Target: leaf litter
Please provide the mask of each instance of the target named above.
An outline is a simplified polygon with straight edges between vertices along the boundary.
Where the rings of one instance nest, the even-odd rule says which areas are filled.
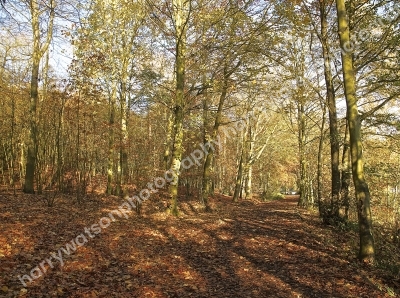
[[[32,195],[19,194],[15,196],[0,195],[0,225],[2,230],[0,234],[0,297],[222,297],[400,297],[398,290],[399,279],[379,269],[366,267],[357,262],[355,255],[358,235],[323,225],[315,213],[297,208],[296,197],[292,196],[280,201],[263,202],[248,200],[232,203],[230,197],[216,195],[212,201],[213,213],[204,213],[196,199],[181,198],[181,215],[176,219],[160,211],[166,203],[161,194],[146,201],[141,216],[131,213],[128,219],[119,218],[96,236],[68,256],[64,256],[64,266],[57,265],[53,268],[48,268],[45,274],[24,287],[17,276],[27,274],[43,260],[80,234],[85,227],[89,227],[121,204],[122,200],[116,197],[93,196],[80,205],[72,203],[71,198],[65,197],[53,207],[47,207]]]

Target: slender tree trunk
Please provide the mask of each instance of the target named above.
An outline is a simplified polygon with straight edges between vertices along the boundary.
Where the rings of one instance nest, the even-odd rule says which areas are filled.
[[[169,169],[171,165],[170,166],[171,155],[172,137],[174,121],[173,120],[174,114],[169,112],[167,116],[167,122],[168,120],[167,126],[166,137],[164,153],[163,159],[164,163],[164,169],[167,170]]]
[[[210,146],[205,156],[205,160],[203,170],[203,174],[202,201],[204,202],[205,210],[208,211],[212,211],[209,205],[208,196],[212,192],[211,185],[212,168],[215,150],[214,146]],[[211,139],[209,140],[205,137],[205,143],[209,142],[218,138],[218,130],[221,124],[222,118],[222,113],[225,100],[227,95],[228,87],[228,81],[229,75],[227,71],[227,66],[225,66],[224,71],[224,77],[222,89],[219,99],[218,109],[215,118],[214,125],[212,129],[211,135]]]
[[[64,131],[64,113],[65,99],[63,95],[62,97],[62,101],[58,117],[58,124],[56,140],[57,156],[57,171],[56,176],[58,184],[58,190],[62,192],[63,190],[64,192],[63,174],[64,164],[64,145],[63,141]]]
[[[169,193],[171,198],[170,202],[169,211],[172,215],[176,216],[179,214],[178,209],[178,202],[177,204],[178,193],[179,179],[183,148],[183,107],[179,105],[175,107],[175,111],[174,112],[175,116],[174,125],[174,140],[172,154],[172,159],[170,173],[172,176],[172,181],[169,187]]]
[[[226,137],[224,136],[220,136],[223,138],[222,143],[222,153],[220,156],[220,181],[222,193],[225,194],[230,195],[230,190],[227,182],[226,181],[226,167],[225,167],[227,151],[226,153]]]
[[[331,155],[331,216],[339,217],[339,197],[341,180],[340,182],[339,157],[339,148],[340,150],[337,116],[335,91],[333,83],[331,64],[328,41],[328,25],[326,7],[326,0],[321,0],[320,5],[321,31],[320,37],[322,46],[324,63],[324,72],[326,88],[327,93],[326,94],[328,108],[329,118],[330,143]]]
[[[299,183],[298,181],[299,187],[300,196],[299,200],[298,205],[302,207],[307,207],[308,205],[309,195],[306,177],[307,173],[307,163],[305,153],[306,138],[305,131],[305,125],[304,104],[300,102],[298,105],[298,122],[299,126],[298,131],[298,135],[299,157]]]
[[[249,138],[248,151],[246,163],[245,167],[245,171],[246,179],[244,187],[245,189],[245,198],[247,199],[251,199],[252,195],[252,177],[253,163],[255,162],[254,151],[254,142],[255,142],[253,133],[250,121],[249,122],[249,130],[248,134]]]
[[[233,198],[233,202],[237,202],[239,198],[240,195],[241,197],[241,193],[243,182],[243,176],[244,160],[244,156],[246,151],[245,147],[246,139],[246,133],[243,133],[242,141],[242,145],[239,162],[238,166],[238,170],[236,178],[234,193]]]
[[[128,128],[129,105],[127,102],[128,97],[127,92],[128,71],[129,61],[129,52],[126,51],[127,47],[125,43],[125,32],[122,38],[123,42],[123,61],[121,69],[120,88],[120,93],[119,100],[120,102],[119,119],[120,124],[119,129],[120,130],[119,137],[119,157],[117,183],[116,195],[120,195],[123,196],[127,195],[125,187],[126,181],[128,174],[128,154],[127,150],[128,140]]]
[[[346,120],[345,136],[344,139],[342,158],[341,186],[340,197],[341,205],[342,207],[340,211],[340,215],[346,220],[348,219],[348,215],[350,204],[349,191],[351,180],[351,164],[350,147],[350,143],[348,129],[348,124]]]
[[[186,48],[186,15],[188,8],[188,2],[185,0],[173,0],[173,5],[175,14],[176,44],[176,60],[175,64],[176,80],[174,115],[173,146],[172,153],[171,172],[173,180],[170,184],[169,188],[170,200],[169,212],[174,216],[178,216],[178,206],[177,201],[180,170],[183,150],[183,129],[184,107],[184,102],[185,70],[186,64],[185,60]]]
[[[120,141],[119,152],[119,163],[118,176],[117,189],[116,194],[124,196],[126,195],[126,191],[124,187],[126,183],[126,178],[128,174],[128,155],[127,151],[128,137],[128,131],[127,127],[128,123],[128,113],[126,98],[127,98],[126,93],[126,82],[127,78],[126,76],[122,78],[121,86],[120,107],[120,138],[119,143]]]
[[[27,150],[25,178],[24,188],[24,192],[34,194],[34,186],[35,174],[37,151],[37,113],[38,91],[39,66],[40,64],[40,53],[34,53],[33,57],[32,66],[31,80],[30,95],[30,104],[29,108],[30,114],[30,131],[29,138],[27,144]]]
[[[252,178],[253,168],[252,164],[249,164],[247,172],[247,178],[245,188],[245,195],[246,199],[251,199],[252,197]]]
[[[31,23],[33,34],[33,43],[32,64],[31,75],[30,98],[29,113],[30,123],[29,127],[30,131],[29,137],[27,143],[27,154],[26,161],[25,180],[23,190],[26,193],[34,193],[34,185],[38,144],[37,117],[37,107],[39,95],[38,89],[39,83],[39,72],[41,59],[47,50],[52,38],[54,14],[54,1],[50,1],[50,16],[46,41],[41,46],[41,41],[40,24],[39,20],[40,14],[39,4],[37,0],[32,0],[29,2],[31,17]]]
[[[14,142],[15,128],[15,98],[13,94],[11,101],[12,99],[11,106],[11,122],[12,120],[11,127],[11,153],[11,182],[10,180],[13,190],[14,197],[16,195],[15,178],[16,174],[15,173],[15,146]]]
[[[323,208],[324,202],[322,202],[323,198],[323,179],[322,175],[323,171],[323,151],[325,123],[326,105],[325,103],[322,103],[323,107],[322,109],[323,113],[321,127],[320,132],[320,136],[318,150],[317,171],[317,194],[318,206],[320,215],[323,215],[324,211]]]
[[[77,135],[76,142],[75,163],[76,179],[76,198],[78,203],[81,203],[81,195],[80,191],[81,189],[81,185],[80,158],[81,154],[80,147],[81,134],[80,125],[80,105],[81,97],[80,90],[78,95],[77,102],[77,116],[76,123],[77,127],[76,132],[76,137]]]
[[[116,93],[116,85],[117,84],[113,83],[110,99],[109,123],[109,141],[108,156],[107,179],[107,186],[106,193],[109,195],[113,194],[114,169],[115,142],[115,127]]]
[[[372,216],[370,206],[370,195],[369,188],[364,175],[361,132],[361,121],[357,106],[356,85],[356,81],[355,72],[353,64],[352,54],[345,51],[345,45],[350,42],[350,33],[347,16],[346,8],[344,0],[336,0],[339,36],[341,48],[343,49],[341,54],[346,102],[347,108],[347,117],[349,125],[351,159],[353,180],[355,188],[355,192],[357,203],[360,242],[359,259],[364,262],[369,263],[374,263],[375,259],[375,249],[372,222]]]
[[[120,154],[121,158],[120,163],[121,161],[121,182],[120,180],[121,187],[127,183],[129,171],[128,151],[127,150],[128,142],[129,138],[128,129],[128,115],[127,117],[128,112],[126,111],[124,106],[124,114],[122,119],[121,120],[121,126],[122,141]],[[122,189],[123,191],[123,195],[126,195],[126,189]]]

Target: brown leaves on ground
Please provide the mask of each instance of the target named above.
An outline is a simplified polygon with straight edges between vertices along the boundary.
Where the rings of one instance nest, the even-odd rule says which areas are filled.
[[[181,202],[181,218],[173,218],[162,213],[163,202],[156,196],[145,203],[142,217],[130,212],[128,219],[118,218],[101,232],[68,256],[64,254],[64,267],[57,263],[53,269],[46,267],[47,272],[24,288],[18,279],[18,275],[28,274],[33,268],[76,237],[122,203],[121,199],[113,197],[103,198],[93,198],[80,205],[72,204],[66,197],[50,209],[34,196],[20,194],[16,197],[0,195],[0,297],[267,297],[396,297],[393,291],[397,281],[386,278],[380,270],[361,267],[355,259],[356,235],[348,232],[344,233],[321,224],[317,217],[297,208],[295,197],[289,197],[285,200],[262,203],[253,201],[242,201],[234,204],[229,197],[218,196],[213,200],[213,213],[203,213],[198,203],[188,200]]]

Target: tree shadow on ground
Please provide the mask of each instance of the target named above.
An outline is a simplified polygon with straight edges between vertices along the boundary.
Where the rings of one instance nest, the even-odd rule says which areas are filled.
[[[242,201],[232,204],[229,197],[215,197],[215,213],[197,212],[199,203],[189,200],[182,202],[184,212],[180,218],[169,217],[148,207],[143,216],[138,217],[133,213],[126,219],[118,219],[100,234],[65,258],[65,264],[48,270],[45,275],[28,286],[26,294],[20,297],[240,297],[385,297],[385,293],[372,284],[367,273],[350,262],[352,257],[343,256],[341,244],[327,229],[305,214],[299,217],[295,198],[264,203],[253,201]],[[9,214],[0,218],[0,223],[9,234],[21,224],[22,233],[7,237],[11,252],[1,260],[0,282],[9,288],[4,297],[20,296],[21,285],[16,279],[17,275],[32,268],[43,259],[81,233],[85,227],[95,223],[110,210],[119,206],[120,202],[112,198],[86,205],[82,210],[62,205],[52,209],[43,218],[39,209],[21,200],[21,207],[8,208],[7,202],[1,202]],[[30,244],[29,249],[20,252],[12,237],[18,238],[18,245]],[[6,246],[0,242],[0,249]]]

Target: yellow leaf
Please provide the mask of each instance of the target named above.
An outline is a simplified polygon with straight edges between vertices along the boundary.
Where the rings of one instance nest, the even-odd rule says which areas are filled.
[[[27,294],[28,290],[26,288],[22,288],[20,291],[20,296],[22,296],[26,294]]]

